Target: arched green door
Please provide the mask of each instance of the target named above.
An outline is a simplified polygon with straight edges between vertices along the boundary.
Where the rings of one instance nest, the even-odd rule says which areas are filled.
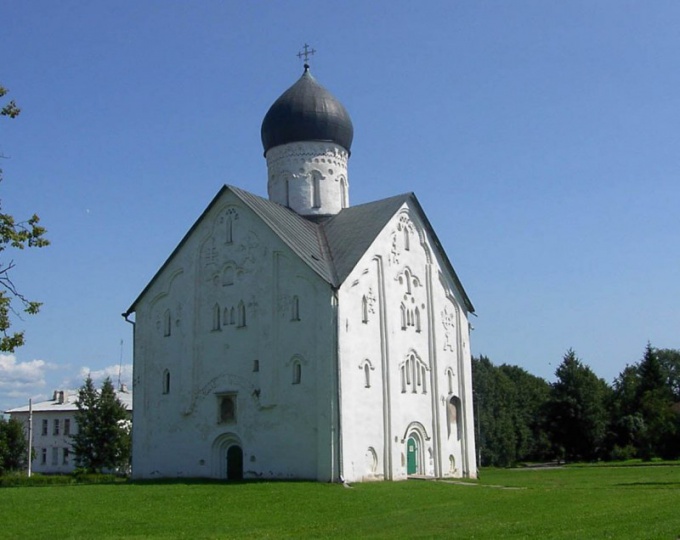
[[[227,451],[227,480],[239,480],[243,479],[243,453],[241,447],[237,445],[231,445]]]
[[[410,475],[416,474],[418,471],[418,445],[417,440],[413,437],[409,437],[407,441],[407,474]]]

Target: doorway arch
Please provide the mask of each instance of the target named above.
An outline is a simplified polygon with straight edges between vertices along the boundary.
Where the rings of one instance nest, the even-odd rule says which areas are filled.
[[[212,448],[212,461],[213,477],[222,479],[233,480],[239,480],[243,479],[243,448],[239,437],[233,433],[226,433],[217,437],[213,443]]]
[[[414,421],[407,427],[401,440],[402,444],[405,444],[404,452],[406,456],[405,464],[407,476],[432,474],[429,471],[431,467],[426,460],[426,442],[430,439],[424,426],[420,422]],[[402,460],[402,466],[404,465]]]

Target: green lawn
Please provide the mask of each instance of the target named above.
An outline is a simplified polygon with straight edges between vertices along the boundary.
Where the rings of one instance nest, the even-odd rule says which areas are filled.
[[[587,467],[552,469],[483,470],[481,481],[473,485],[411,480],[406,482],[361,484],[348,488],[339,485],[293,482],[227,484],[213,483],[153,483],[0,488],[0,538],[63,539],[72,538],[356,538],[572,538],[652,538],[677,539],[680,535],[680,465],[628,467]]]

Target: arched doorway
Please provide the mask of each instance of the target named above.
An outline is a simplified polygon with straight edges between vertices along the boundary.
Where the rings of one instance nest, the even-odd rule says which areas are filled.
[[[226,471],[228,480],[243,480],[243,452],[241,447],[235,444],[228,447],[226,454]]]
[[[212,445],[212,478],[232,480],[239,480],[243,478],[243,447],[240,439],[235,433],[224,433],[216,438]]]
[[[415,436],[410,436],[407,441],[407,475],[413,475],[418,474],[419,466],[419,457],[418,453],[419,447],[418,442]]]

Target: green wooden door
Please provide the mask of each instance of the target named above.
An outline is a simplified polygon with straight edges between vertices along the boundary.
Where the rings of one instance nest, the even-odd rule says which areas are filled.
[[[407,475],[417,474],[417,458],[418,450],[417,441],[411,436],[407,441]]]

